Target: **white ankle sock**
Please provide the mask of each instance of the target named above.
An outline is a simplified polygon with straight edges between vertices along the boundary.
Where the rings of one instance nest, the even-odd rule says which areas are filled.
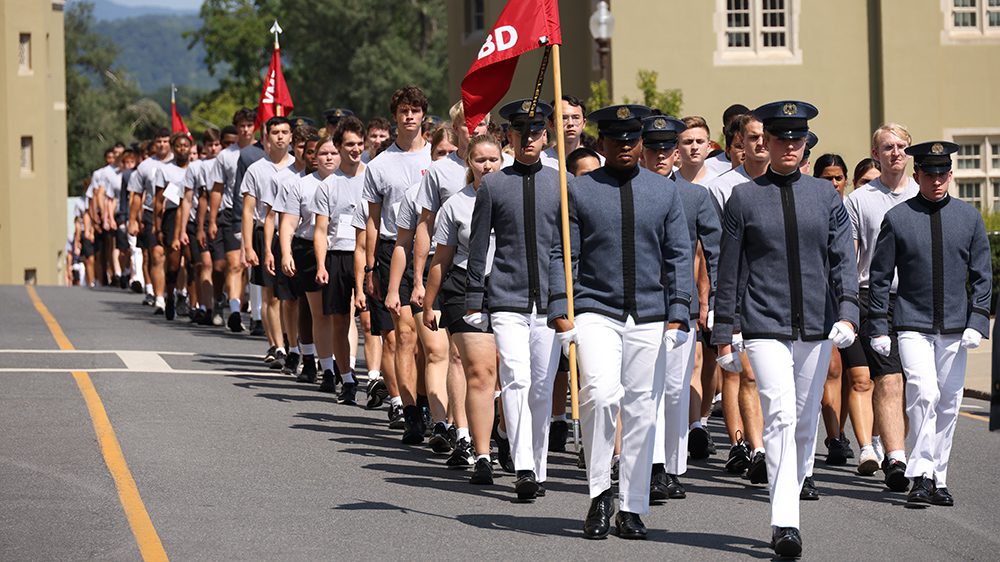
[[[369,380],[373,380],[380,379],[382,378],[381,374],[379,370],[369,370],[368,372],[368,376]]]
[[[394,406],[402,407],[403,404],[400,396],[396,396],[394,397],[390,397],[390,404]]]
[[[302,344],[301,348],[303,355],[311,355],[315,356],[316,352],[316,348],[314,342],[309,344]]]
[[[329,371],[333,372],[334,360],[332,356],[327,358],[319,358],[320,367],[321,371]]]
[[[464,438],[471,441],[469,428],[457,428],[457,437],[459,440]]]
[[[896,460],[900,462],[906,462],[905,450],[895,450],[889,452],[887,456],[891,460]]]
[[[229,301],[230,314],[240,312],[240,303],[239,299],[231,298]]]

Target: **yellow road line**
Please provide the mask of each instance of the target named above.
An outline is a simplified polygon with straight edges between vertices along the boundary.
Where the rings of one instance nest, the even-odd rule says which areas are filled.
[[[160,539],[145,508],[134,479],[128,467],[119,443],[102,402],[87,372],[75,370],[72,374],[87,406],[104,460],[115,483],[121,503],[143,559],[148,562],[169,560]],[[61,350],[74,350],[73,346],[55,319],[41,300],[34,287],[29,285],[26,290],[36,309],[45,322]]]
[[[965,417],[976,420],[985,422],[989,422],[988,416],[984,416],[979,414],[975,414],[966,412],[959,412],[959,414]]]

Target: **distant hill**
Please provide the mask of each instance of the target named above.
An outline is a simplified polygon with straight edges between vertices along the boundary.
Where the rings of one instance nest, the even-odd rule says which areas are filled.
[[[95,26],[95,31],[111,39],[119,48],[118,64],[137,80],[142,91],[147,95],[172,83],[198,90],[212,90],[218,85],[218,80],[209,75],[204,63],[205,52],[201,44],[190,50],[186,49],[189,42],[182,33],[199,29],[202,23],[198,14],[180,15],[161,15],[151,14],[118,19],[98,21]]]
[[[118,4],[110,0],[87,0],[94,4],[94,16],[97,21],[115,20],[148,15],[194,15],[198,13],[197,10],[185,9],[181,9],[164,6],[126,6]],[[169,4],[169,0],[165,0],[163,4]],[[81,0],[70,0],[70,3],[79,1]]]

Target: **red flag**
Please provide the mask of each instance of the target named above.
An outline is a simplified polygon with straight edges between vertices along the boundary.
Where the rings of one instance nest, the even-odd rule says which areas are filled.
[[[509,89],[519,56],[531,50],[549,45],[562,43],[557,0],[509,0],[479,52],[477,58],[462,81],[461,89],[466,123],[471,133],[487,114],[506,94]]]
[[[255,123],[255,130],[259,128],[270,118],[276,116],[287,116],[292,110],[294,106],[281,69],[280,50],[276,40],[269,68],[267,72],[262,90]]]
[[[186,134],[190,137],[191,135],[182,118],[177,110],[175,96],[176,89],[171,85],[171,103],[172,133],[182,132]]]

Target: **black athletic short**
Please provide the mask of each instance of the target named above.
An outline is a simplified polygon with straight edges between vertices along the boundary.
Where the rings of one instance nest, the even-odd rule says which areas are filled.
[[[174,234],[178,211],[178,207],[165,209],[161,221],[161,229],[162,235],[159,239],[165,248],[170,248],[170,247],[174,240]]]
[[[328,251],[325,260],[325,266],[328,273],[328,283],[321,287],[323,298],[323,314],[328,315],[336,314],[341,315],[350,313],[355,282],[354,273],[354,253],[350,251]]]
[[[153,231],[153,214],[151,210],[143,210],[140,229],[137,239],[137,246],[143,249],[150,250],[156,246],[157,242],[155,234]]]
[[[217,219],[218,231],[216,239],[221,245],[222,254],[241,250],[242,244],[242,223],[232,221],[232,209],[220,210]]]
[[[252,233],[252,247],[258,258],[258,264],[250,267],[250,283],[261,286],[270,287],[275,287],[276,282],[275,275],[270,274],[264,266],[264,234],[262,226],[255,226]],[[280,249],[272,241],[272,252],[274,256],[275,269],[276,273],[280,271]]]
[[[187,225],[186,230],[188,237],[192,260],[200,263],[201,257],[201,253],[209,251],[208,246],[202,247],[198,241],[196,228],[194,222],[189,221]]]
[[[395,244],[395,240],[385,240],[380,238],[376,246],[374,271],[372,272],[373,282],[383,298],[375,298],[368,294],[368,306],[371,318],[371,327],[373,335],[383,335],[395,329],[392,318],[384,303],[384,296],[387,292],[391,257]]]
[[[116,214],[117,229],[115,233],[115,241],[117,249],[121,251],[130,251],[131,249],[128,238],[127,226],[128,220],[128,216],[123,214]]]
[[[299,298],[304,298],[307,292],[314,292],[320,290],[320,286],[316,283],[315,278],[317,270],[313,241],[293,236],[291,243],[292,256],[295,264],[296,274],[292,277],[288,277],[282,272],[276,275],[275,293],[279,300],[291,300]],[[276,270],[280,267],[280,263],[276,261]]]
[[[467,270],[454,265],[449,271],[442,283],[440,294],[441,311],[440,326],[446,328],[450,334],[465,333],[493,333],[490,326],[485,332],[470,325],[463,318],[466,313]],[[484,312],[486,307],[484,302]]]
[[[94,256],[96,252],[95,244],[94,241],[89,240],[84,236],[81,241],[81,256],[85,258],[89,258]]]
[[[891,341],[891,347],[889,356],[883,356],[871,348],[870,340],[872,336],[868,319],[869,296],[867,287],[859,290],[860,316],[861,328],[857,339],[861,340],[861,345],[865,354],[872,379],[886,374],[903,374],[899,350],[897,336],[891,327],[893,323],[893,312],[896,299],[895,294],[890,294],[887,320],[890,330],[889,336]]]

